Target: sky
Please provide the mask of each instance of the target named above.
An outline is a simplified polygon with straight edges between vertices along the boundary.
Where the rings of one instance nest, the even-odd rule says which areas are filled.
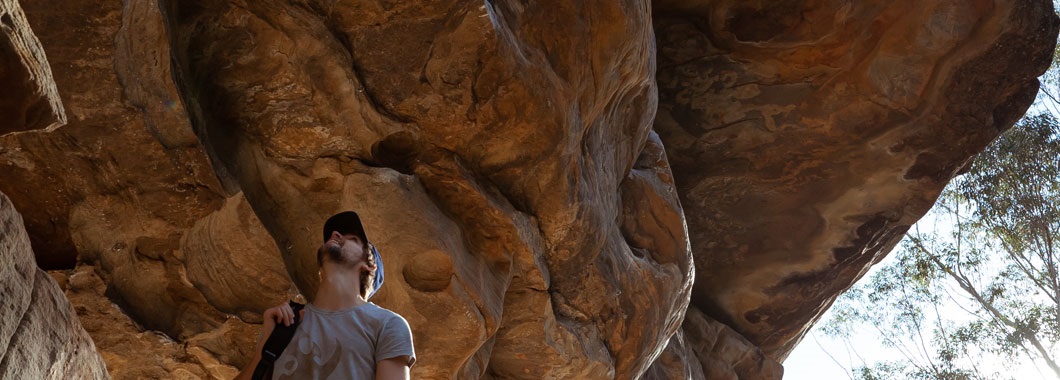
[[[784,380],[813,380],[852,379],[851,368],[871,363],[888,360],[903,360],[901,353],[892,348],[885,347],[874,331],[866,330],[859,333],[848,342],[841,339],[833,339],[820,330],[821,323],[830,320],[834,308],[830,308],[819,320],[817,324],[792,352],[783,364],[785,369]],[[991,372],[996,371],[1020,380],[1032,380],[1039,379],[1056,380],[1047,367],[1036,368],[1034,363],[1024,363],[1014,368],[1004,369],[1003,363],[989,360],[976,363],[980,368]],[[951,233],[953,222],[941,217],[931,210],[910,230],[945,234]],[[971,318],[967,311],[978,309],[969,303],[962,309],[959,305],[960,299],[952,299],[939,305],[939,312],[948,319],[958,320]],[[895,263],[898,256],[893,250],[886,258],[872,268],[857,283],[870,281],[873,275],[880,269]],[[928,348],[934,350],[929,343]]]
[[[846,342],[830,338],[818,330],[820,326],[815,326],[792,352],[783,364],[785,369],[784,380],[816,380],[851,379],[850,368],[862,364],[858,356],[870,362],[877,360],[898,359],[898,355],[882,346],[873,334],[863,333],[851,339],[850,344],[857,345],[856,352],[849,350]],[[860,281],[869,279],[880,268],[893,262],[894,255],[889,255],[883,261],[875,266]],[[819,321],[825,321],[830,320],[832,309],[828,309]]]
[[[833,341],[827,338],[811,332],[789,356],[784,363],[785,372],[784,379],[801,380],[848,379],[850,373],[848,368],[841,366],[841,364],[849,367],[849,363],[853,362],[844,347],[844,343]],[[881,349],[877,348],[869,352],[865,352],[861,355],[872,355],[877,352],[882,355]]]
[[[864,363],[855,355],[859,355],[867,362],[883,360],[899,360],[901,356],[879,344],[879,340],[871,334],[863,334],[851,340],[851,344],[858,345],[857,354],[847,349],[843,341],[829,338],[815,328],[795,349],[783,364],[785,369],[783,380],[814,380],[851,379],[850,368]],[[1015,368],[1002,371],[1019,380],[1033,380],[1038,379],[1049,380],[1056,379],[1047,372],[1048,368],[1036,368],[1031,363]],[[984,367],[1002,369],[1002,363],[982,363]],[[822,320],[828,319],[827,313]]]

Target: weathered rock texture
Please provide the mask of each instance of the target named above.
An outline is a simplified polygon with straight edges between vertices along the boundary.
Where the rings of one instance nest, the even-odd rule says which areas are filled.
[[[729,327],[703,314],[694,307],[689,307],[681,330],[672,337],[666,349],[643,376],[649,379],[782,379],[783,369],[778,362],[767,357],[759,348]]]
[[[35,265],[34,254],[22,218],[6,195],[0,191],[0,379],[108,379],[104,363],[66,298],[53,279]],[[14,1],[2,0],[0,4],[0,82],[5,86],[0,95],[0,134],[9,135],[28,130],[53,130],[65,122],[65,117],[48,62],[38,40],[31,30],[21,9]],[[0,155],[10,155],[6,147],[0,146]]]
[[[68,291],[116,378],[158,375],[224,377],[246,361],[261,310],[284,300],[292,286],[310,296],[316,286],[315,250],[324,218],[339,210],[357,209],[385,258],[388,283],[372,301],[403,314],[411,324],[420,359],[412,371],[415,378],[708,378],[779,379],[780,362],[837,294],[888,251],[960,167],[1027,107],[1052,51],[1057,22],[1047,1],[687,1],[433,1],[429,2],[227,1],[38,1],[22,4],[50,60],[70,120],[59,129],[0,134],[0,186],[23,211],[41,266],[73,268]],[[170,337],[145,342],[140,327]],[[134,352],[155,352],[153,359],[138,363]]]
[[[544,7],[457,1],[397,4],[390,8],[368,5],[273,3],[173,2],[165,8],[182,94],[201,139],[229,187],[241,189],[279,245],[292,280],[309,296],[316,287],[315,249],[320,243],[313,228],[338,209],[360,209],[391,271],[399,271],[402,280],[384,288],[377,302],[401,312],[409,321],[418,344],[428,350],[414,370],[417,378],[500,376],[522,378],[635,376],[643,372],[681,323],[693,275],[681,210],[661,145],[649,135],[656,98],[649,4],[641,2],[571,5],[560,2]],[[588,27],[587,19],[615,19],[608,27]],[[579,31],[541,28],[551,22],[570,25]]]
[[[732,1],[656,3],[655,17],[659,57],[660,110],[654,126],[668,149],[689,227],[697,270],[692,306],[736,329],[773,359],[782,360],[833,299],[892,249],[908,227],[925,213],[946,183],[982,148],[1023,114],[1038,90],[1036,76],[1049,63],[1058,25],[1049,1],[916,1],[877,2],[809,1],[742,2]]]
[[[0,82],[5,87],[0,94],[0,134],[39,129],[51,130],[65,123],[66,119],[55,84],[52,78],[51,69],[40,43],[32,31],[21,8],[15,0],[1,0],[0,5]]]
[[[53,279],[35,265],[29,240],[21,218],[8,198],[0,192],[0,375],[1,379],[109,379],[103,360],[97,352],[91,339],[82,327],[71,305]]]
[[[111,377],[117,379],[233,379],[238,372],[237,368],[223,363],[244,361],[250,354],[248,347],[259,334],[258,326],[240,323],[234,318],[212,333],[194,337],[182,343],[156,331],[145,330],[105,296],[107,286],[90,265],[82,265],[73,270],[49,272],[59,282],[84,325],[84,329],[91,335]]]

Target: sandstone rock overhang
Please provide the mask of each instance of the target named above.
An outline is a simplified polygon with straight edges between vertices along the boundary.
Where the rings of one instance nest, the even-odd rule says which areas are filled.
[[[544,1],[529,7],[518,1],[354,2],[244,2],[223,0],[124,2],[38,0],[23,5],[52,63],[55,84],[71,117],[66,126],[0,134],[0,188],[22,212],[39,264],[70,267],[101,283],[84,287],[77,299],[106,295],[139,324],[181,341],[201,373],[228,373],[246,360],[261,310],[282,300],[291,283],[311,294],[316,270],[311,256],[323,218],[340,209],[358,209],[387,259],[387,285],[374,301],[407,316],[422,359],[413,370],[416,378],[780,378],[780,362],[836,295],[884,255],[967,161],[1026,109],[1054,46],[1057,22],[1047,1],[797,1]],[[154,362],[120,373],[161,373],[161,364]],[[116,361],[130,353],[108,344],[99,348]]]
[[[1038,93],[1037,76],[1050,66],[1057,34],[1057,19],[1050,1],[917,1],[874,2],[744,1],[655,2],[654,15],[659,61],[660,110],[654,126],[666,145],[686,215],[697,269],[692,305],[733,327],[775,359],[782,360],[835,298],[892,249],[908,227],[925,213],[947,182],[982,149],[1023,114]]]

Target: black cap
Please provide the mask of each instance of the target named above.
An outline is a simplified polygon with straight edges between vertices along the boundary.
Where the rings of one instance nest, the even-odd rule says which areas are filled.
[[[328,241],[332,232],[337,231],[341,234],[352,234],[361,238],[364,243],[370,242],[367,237],[363,226],[357,213],[352,211],[346,211],[334,215],[325,222],[323,230],[323,242]]]

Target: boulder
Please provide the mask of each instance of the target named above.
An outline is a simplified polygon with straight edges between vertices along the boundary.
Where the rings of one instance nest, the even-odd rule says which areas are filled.
[[[35,265],[29,240],[20,215],[6,196],[0,192],[0,379],[109,379],[105,364],[68,301],[54,279]]]

